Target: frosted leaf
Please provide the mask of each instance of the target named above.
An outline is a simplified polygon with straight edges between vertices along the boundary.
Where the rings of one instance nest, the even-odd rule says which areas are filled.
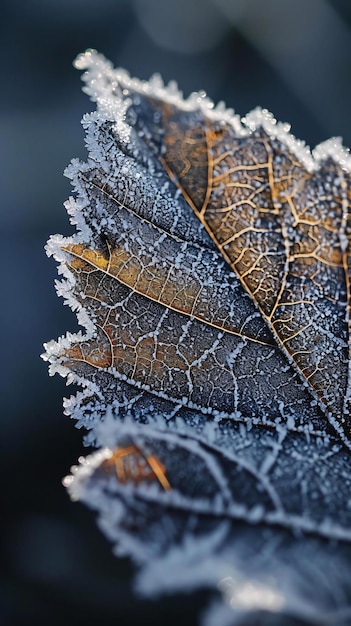
[[[350,530],[351,526],[349,309],[350,303],[350,157],[337,138],[320,145],[312,153],[266,110],[257,109],[241,119],[223,105],[216,107],[202,92],[184,99],[173,83],[166,88],[158,75],[148,82],[137,81],[92,50],[78,57],[75,65],[84,71],[85,90],[97,104],[97,112],[83,117],[88,155],[85,163],[74,159],[65,172],[72,182],[73,196],[64,204],[76,231],[71,237],[53,236],[46,249],[60,264],[57,291],[72,308],[84,330],[45,344],[50,375],[57,372],[82,389],[64,401],[65,412],[87,430],[86,441],[100,450],[80,463],[64,482],[72,496],[98,511],[100,525],[119,553],[127,554],[140,565],[137,589],[147,595],[205,586],[219,591],[217,599],[204,618],[204,626],[239,623],[243,614],[267,611],[319,623],[346,624],[351,614]],[[334,580],[325,573],[329,567],[334,573]]]
[[[105,434],[116,448],[100,451],[80,461],[66,481],[71,497],[82,501],[97,512],[99,526],[112,542],[116,554],[128,556],[138,563],[140,569],[136,584],[138,593],[149,596],[204,587],[218,592],[219,598],[206,615],[203,624],[240,624],[243,612],[251,614],[263,610],[281,615],[282,623],[289,624],[288,616],[306,620],[310,623],[347,624],[351,614],[349,600],[351,591],[349,530],[350,522],[346,521],[342,541],[330,542],[325,537],[342,536],[332,521],[327,520],[307,529],[307,490],[293,477],[299,463],[292,452],[290,463],[291,477],[276,474],[281,483],[289,486],[285,506],[291,506],[299,490],[302,515],[300,533],[291,533],[289,527],[299,527],[299,516],[283,510],[283,503],[274,500],[273,476],[255,473],[239,454],[228,457],[223,451],[193,439],[190,433],[185,437],[176,432],[162,432],[147,426],[124,425],[114,431],[111,422]],[[308,450],[300,445],[299,454],[306,456],[318,454],[314,445]],[[317,463],[310,465],[317,485],[320,468]],[[329,467],[331,480],[338,463],[338,458]],[[314,503],[321,513],[321,500],[314,496]],[[251,438],[249,433],[245,440],[246,446]],[[343,510],[337,503],[335,510]],[[335,487],[340,478],[335,476]]]

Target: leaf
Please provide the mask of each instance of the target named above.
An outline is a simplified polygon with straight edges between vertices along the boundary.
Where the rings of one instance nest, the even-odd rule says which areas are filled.
[[[76,313],[85,331],[47,343],[44,358],[50,362],[50,374],[58,372],[84,389],[65,401],[65,411],[88,429],[87,443],[108,447],[85,461],[66,482],[72,495],[98,510],[103,530],[122,552],[132,557],[141,566],[140,589],[147,594],[186,589],[187,572],[197,554],[190,587],[218,587],[233,608],[220,603],[207,613],[206,624],[240,623],[241,611],[269,610],[321,623],[341,623],[350,616],[351,586],[349,544],[351,539],[349,383],[349,240],[350,158],[336,140],[318,146],[313,155],[267,112],[257,110],[241,120],[221,107],[217,109],[200,93],[184,102],[173,85],[164,88],[158,76],[142,84],[91,51],[78,58],[76,65],[84,70],[85,91],[97,102],[97,112],[83,117],[89,159],[84,163],[74,160],[66,171],[73,184],[75,196],[65,204],[77,232],[70,237],[53,236],[46,249],[60,263],[57,290]],[[320,580],[319,590],[306,592],[307,581],[331,565],[339,575]],[[252,584],[246,606],[245,586]],[[292,560],[290,569],[283,566],[285,558]]]
[[[348,301],[348,247],[346,229],[348,219],[348,177],[339,163],[333,160],[326,149],[321,159],[308,168],[299,152],[290,148],[283,132],[270,133],[275,121],[268,115],[256,110],[244,122],[251,130],[249,135],[228,122],[213,120],[201,112],[185,111],[150,97],[143,104],[142,114],[135,119],[144,133],[144,108],[148,107],[159,116],[163,130],[162,141],[152,136],[149,141],[158,152],[159,157],[228,263],[258,306],[281,347],[308,383],[313,394],[325,408],[334,427],[349,438],[350,427],[345,396],[349,396]]]
[[[222,444],[228,437],[237,449],[236,458],[220,448],[192,437],[190,428],[184,433],[156,429],[149,425],[117,424],[110,415],[100,429],[100,437],[116,444],[117,450],[104,449],[80,461],[80,467],[75,467],[65,481],[72,498],[80,500],[98,512],[98,524],[113,543],[116,555],[128,556],[138,563],[140,570],[137,585],[138,592],[150,596],[179,591],[190,591],[200,586],[218,590],[224,595],[206,613],[205,624],[243,624],[243,613],[249,613],[252,623],[265,623],[254,612],[260,610],[269,611],[272,619],[266,623],[297,624],[289,618],[303,619],[304,624],[348,624],[350,617],[350,558],[349,525],[343,541],[325,540],[337,536],[334,523],[327,522],[317,530],[307,523],[310,515],[320,516],[323,509],[341,511],[338,489],[325,488],[323,503],[317,477],[320,471],[326,480],[332,479],[338,467],[344,474],[349,453],[335,454],[327,470],[325,464],[331,449],[326,444],[317,461],[314,440],[308,445],[304,436],[293,442],[288,439],[278,448],[272,448],[271,467],[256,473],[247,460],[246,449],[250,449],[252,458],[267,458],[267,448],[275,442],[271,434],[255,427],[248,433],[222,431]],[[132,449],[141,451],[144,458],[157,457],[160,465],[166,468],[166,480],[171,489],[165,488],[157,474],[141,483],[133,471],[122,481],[116,466],[116,459]],[[282,505],[288,508],[290,514],[285,516],[277,501],[278,494]],[[300,473],[295,476],[296,458],[300,457]],[[343,484],[342,474],[335,478],[335,484]],[[273,621],[274,614],[281,615],[281,621]],[[294,534],[289,529],[290,523],[296,529]],[[314,492],[320,497],[307,497]]]

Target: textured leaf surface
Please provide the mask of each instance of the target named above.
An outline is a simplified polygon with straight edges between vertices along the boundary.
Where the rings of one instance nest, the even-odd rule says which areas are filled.
[[[240,131],[227,123],[209,120],[204,114],[183,111],[148,98],[145,104],[161,116],[164,133],[159,148],[160,157],[226,260],[257,304],[277,339],[280,346],[293,361],[315,395],[329,411],[334,427],[343,425],[348,436],[349,425],[344,413],[344,401],[348,386],[348,331],[347,256],[346,227],[348,216],[347,181],[341,165],[330,158],[324,158],[317,171],[310,172],[282,140],[270,136],[262,126],[262,114],[250,114],[245,122],[253,129],[250,135],[242,137]]]
[[[314,623],[348,623],[351,592],[349,545],[351,538],[349,383],[349,339],[350,263],[349,244],[350,158],[336,141],[325,142],[312,154],[267,112],[257,110],[242,120],[197,93],[184,102],[173,85],[164,88],[158,77],[144,84],[113,68],[94,51],[80,57],[76,65],[85,69],[85,89],[97,103],[97,112],[83,117],[89,158],[84,164],[74,159],[66,172],[73,182],[74,196],[65,205],[77,232],[70,237],[53,236],[46,250],[60,263],[57,290],[72,307],[85,331],[46,344],[45,358],[50,361],[50,373],[58,372],[84,389],[65,401],[65,411],[89,431],[86,441],[105,449],[89,459],[66,480],[71,494],[99,512],[101,526],[119,549],[141,564],[140,589],[147,594],[187,588],[187,570],[193,572],[190,588],[218,586],[233,608],[221,603],[208,612],[204,624],[240,623],[241,611],[265,610],[298,616]],[[306,581],[329,567],[331,560],[335,580],[321,578],[318,591],[307,590]],[[245,607],[242,593],[249,584],[255,585]],[[200,565],[191,571],[193,557]]]

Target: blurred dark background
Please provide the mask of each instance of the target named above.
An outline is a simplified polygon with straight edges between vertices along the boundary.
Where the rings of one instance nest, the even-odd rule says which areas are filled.
[[[70,193],[69,183],[61,173],[72,157],[85,157],[80,116],[94,107],[80,90],[80,74],[71,66],[76,54],[92,46],[139,78],[148,78],[153,72],[160,71],[165,80],[175,79],[186,94],[203,88],[214,101],[223,100],[242,115],[257,105],[270,109],[279,120],[291,123],[294,134],[312,146],[332,136],[343,136],[345,145],[351,145],[351,3],[347,0],[159,0],[2,0],[0,11],[1,87],[0,113],[1,239],[1,396],[1,453],[3,486],[1,502],[3,582],[0,603],[0,623],[4,625],[38,623],[106,624],[114,620],[120,624],[156,624],[174,620],[196,625],[196,613],[207,599],[205,593],[153,602],[136,601],[130,589],[132,569],[128,562],[115,559],[106,540],[96,528],[93,515],[78,504],[70,503],[60,481],[83,451],[82,435],[62,413],[62,396],[71,394],[60,377],[48,378],[46,364],[39,359],[43,342],[76,328],[75,317],[54,293],[55,263],[45,257],[43,246],[49,234],[71,232],[62,203]]]

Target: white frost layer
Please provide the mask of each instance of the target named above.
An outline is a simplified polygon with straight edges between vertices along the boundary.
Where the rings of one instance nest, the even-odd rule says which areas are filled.
[[[62,481],[68,492],[72,500],[78,500],[82,497],[84,480],[91,476],[94,472],[102,463],[104,461],[110,458],[114,453],[108,448],[104,448],[86,457],[81,456],[78,460],[79,465],[74,465],[70,467],[71,474],[66,476]],[[77,479],[74,478],[77,474]]]
[[[87,84],[84,90],[98,106],[98,110],[102,112],[108,103],[108,110],[115,111],[116,101],[120,101],[116,96],[116,88],[120,87],[124,92],[124,96],[128,95],[128,89],[145,95],[149,95],[174,105],[185,111],[191,111],[200,110],[213,120],[224,121],[231,124],[239,134],[245,135],[246,131],[241,124],[239,115],[234,115],[233,109],[227,109],[222,101],[215,107],[204,91],[194,92],[185,100],[175,81],[170,81],[166,87],[159,73],[154,75],[147,81],[142,81],[136,78],[132,78],[127,71],[121,68],[114,69],[112,63],[95,50],[90,49],[76,57],[74,64],[78,70],[86,70],[81,79]]]
[[[180,591],[185,589],[189,592],[200,587],[213,587],[217,581],[223,577],[223,561],[214,556],[219,550],[228,535],[230,528],[230,521],[220,521],[214,531],[196,539],[193,535],[184,536],[181,546],[170,547],[166,557],[162,557],[149,562],[147,569],[141,571],[136,580],[136,591],[148,597],[156,597],[162,593],[171,593],[176,590]]]
[[[174,81],[165,86],[159,74],[152,76],[149,81],[143,81],[130,77],[127,71],[120,68],[114,69],[112,63],[95,50],[90,49],[77,57],[74,64],[77,69],[85,70],[82,79],[85,83],[84,91],[97,103],[99,116],[115,121],[122,139],[128,140],[129,130],[124,120],[125,114],[129,104],[127,97],[129,89],[135,92],[151,96],[169,103],[185,111],[200,111],[211,120],[225,122],[232,126],[238,136],[248,136],[261,126],[269,136],[282,142],[302,163],[308,171],[313,171],[318,169],[323,160],[330,158],[344,169],[351,172],[351,157],[348,149],[342,146],[340,138],[333,138],[321,143],[311,152],[310,148],[302,141],[295,138],[290,132],[290,124],[278,123],[272,114],[265,109],[257,108],[242,118],[234,113],[233,109],[227,109],[222,101],[217,106],[207,97],[205,92],[194,92],[186,100]],[[118,94],[118,89],[122,91],[121,95]]]

